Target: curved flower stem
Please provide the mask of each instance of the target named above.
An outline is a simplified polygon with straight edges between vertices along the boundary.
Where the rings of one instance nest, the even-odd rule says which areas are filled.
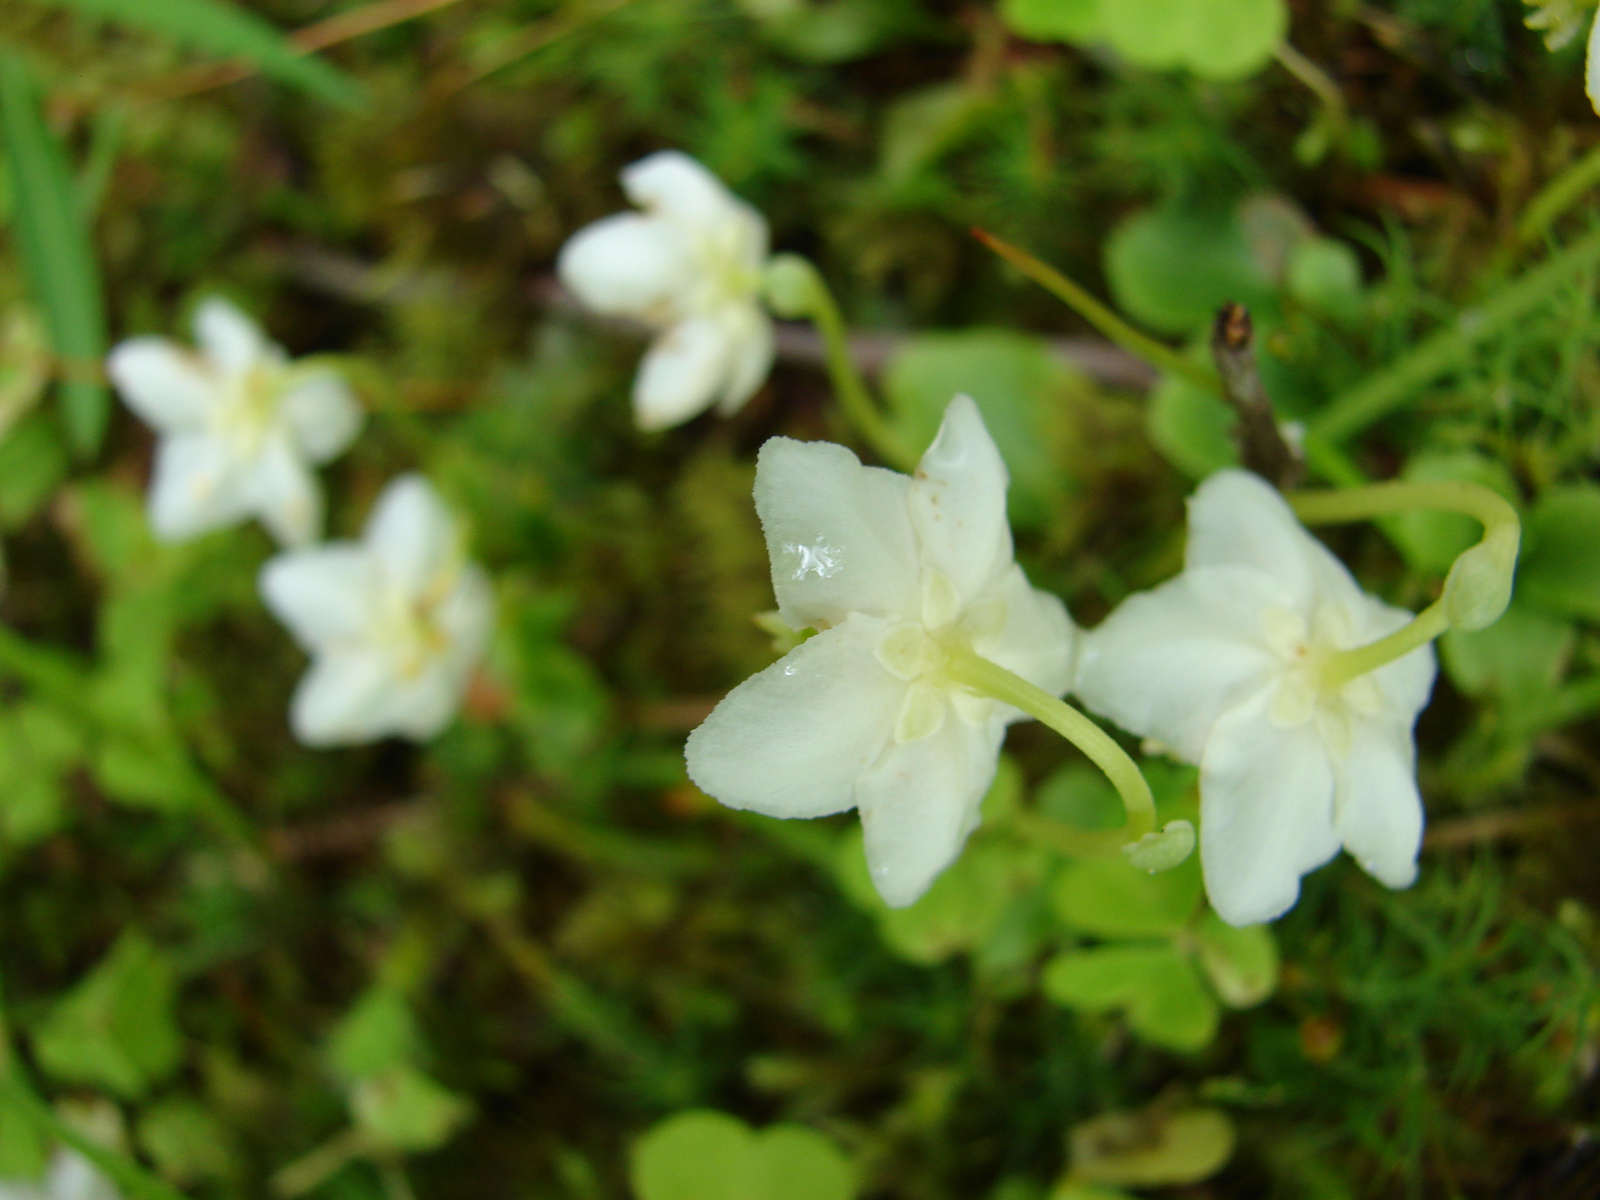
[[[1323,667],[1323,686],[1334,690],[1422,646],[1452,627],[1465,630],[1480,629],[1496,620],[1509,601],[1520,538],[1520,522],[1514,506],[1487,487],[1460,481],[1390,482],[1337,490],[1290,493],[1286,498],[1299,518],[1307,524],[1349,522],[1431,508],[1471,516],[1485,526],[1482,539],[1458,557],[1446,580],[1442,597],[1398,631],[1367,645],[1331,655]]]
[[[847,331],[836,302],[816,266],[795,253],[776,256],[767,267],[765,289],[772,308],[782,317],[805,319],[813,323],[823,339],[827,369],[841,409],[852,428],[885,463],[907,474],[915,471],[919,456],[911,451],[881,413],[850,354]]]
[[[1156,830],[1156,812],[1152,792],[1135,763],[1110,736],[1084,714],[1012,672],[984,658],[965,646],[945,645],[947,677],[983,695],[1018,708],[1060,734],[1079,749],[1105,774],[1118,792],[1127,813],[1126,826],[1114,834],[1118,844],[1136,843]]]
[[[1205,366],[1190,360],[1135,327],[1077,283],[1031,254],[985,231],[974,228],[971,233],[987,247],[1066,304],[1113,342],[1163,372],[1180,377],[1205,390],[1222,395],[1220,379]]]

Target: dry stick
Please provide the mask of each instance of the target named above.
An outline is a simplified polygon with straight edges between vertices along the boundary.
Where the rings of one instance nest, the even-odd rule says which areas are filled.
[[[1223,395],[1239,418],[1233,432],[1245,467],[1285,491],[1299,485],[1305,471],[1304,455],[1284,438],[1259,375],[1253,344],[1253,323],[1245,306],[1229,302],[1219,311],[1213,327],[1211,350],[1222,384]]]
[[[1424,836],[1424,845],[1431,849],[1466,846],[1509,838],[1532,837],[1556,833],[1573,824],[1600,821],[1600,804],[1590,801],[1538,808],[1490,812],[1434,823]]]
[[[456,4],[461,0],[378,0],[359,9],[339,14],[296,31],[287,38],[297,52],[306,55]],[[139,90],[149,100],[171,100],[215,89],[251,76],[258,68],[245,60],[227,63],[194,67],[157,81]]]

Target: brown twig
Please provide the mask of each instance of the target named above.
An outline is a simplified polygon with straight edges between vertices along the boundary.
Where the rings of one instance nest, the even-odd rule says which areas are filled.
[[[1239,417],[1234,432],[1244,466],[1285,491],[1297,485],[1305,473],[1303,455],[1285,439],[1259,375],[1254,349],[1254,329],[1247,308],[1231,302],[1220,309],[1213,327],[1211,347],[1226,399]]]

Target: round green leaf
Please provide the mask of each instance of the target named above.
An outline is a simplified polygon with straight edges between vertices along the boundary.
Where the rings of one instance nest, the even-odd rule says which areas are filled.
[[[794,1125],[775,1125],[757,1134],[733,1116],[709,1110],[695,1110],[672,1115],[643,1135],[635,1145],[630,1178],[637,1200],[848,1200],[853,1193],[852,1173],[849,1162],[835,1144],[817,1131]]]
[[[1208,327],[1219,307],[1226,302],[1240,302],[1256,308],[1269,297],[1268,283],[1234,211],[1204,211],[1169,206],[1139,212],[1119,224],[1107,242],[1105,263],[1109,282],[1118,305],[1133,318],[1163,332],[1187,335]]]
[[[1401,514],[1393,519],[1392,527],[1400,548],[1412,566],[1422,571],[1447,572],[1461,553],[1479,541],[1483,528],[1470,517],[1453,513],[1419,510]],[[1407,463],[1400,477],[1409,482],[1470,482],[1479,484],[1513,500],[1516,495],[1515,485],[1504,465],[1469,451],[1425,452],[1414,455]]]
[[[1229,1007],[1242,1009],[1261,1003],[1275,991],[1278,982],[1280,962],[1275,940],[1268,924],[1234,927],[1224,922],[1213,912],[1208,911],[1197,930],[1200,963],[1219,998]]]
[[[1052,894],[1055,910],[1060,919],[1071,927],[1106,939],[1170,936],[1189,922],[1200,899],[1201,879],[1198,861],[1193,856],[1173,869],[1155,874],[1140,870],[1120,857],[1077,860],[1064,867],[1057,877]]]
[[[1558,684],[1570,658],[1577,634],[1570,620],[1535,608],[1518,596],[1495,623],[1476,631],[1449,630],[1439,642],[1441,659],[1452,681],[1465,693],[1476,696],[1495,695],[1515,705],[1536,705]]]
[[[1086,1182],[1136,1187],[1153,1187],[1192,1184],[1207,1179],[1225,1165],[1234,1151],[1236,1136],[1231,1120],[1220,1110],[1203,1108],[1166,1112],[1154,1109],[1139,1113],[1108,1113],[1075,1127],[1068,1136],[1073,1176]]]
[[[1202,76],[1215,79],[1238,79],[1265,66],[1288,30],[1288,11],[1284,0],[1117,0],[1104,6],[1101,25],[1108,42],[1129,62],[1153,68],[1185,67]]]
[[[1183,473],[1194,479],[1203,479],[1218,470],[1238,465],[1239,455],[1232,431],[1236,422],[1236,415],[1220,397],[1177,376],[1164,376],[1151,395],[1147,415],[1147,432],[1156,449]]]
[[[1170,945],[1133,945],[1064,952],[1047,964],[1041,982],[1046,996],[1060,1004],[1094,1013],[1124,1008],[1130,1028],[1148,1041],[1178,1051],[1193,1051],[1204,1047],[1214,1038],[1220,1016],[1216,1002],[1204,987],[1193,964]]]
[[[1525,600],[1556,612],[1600,622],[1600,485],[1584,484],[1551,489],[1542,494],[1527,516],[1523,553],[1517,575],[1517,590]]]
[[[385,1145],[404,1151],[428,1151],[442,1146],[471,1115],[472,1104],[410,1066],[399,1066],[358,1082],[351,1091],[351,1110],[358,1124]]]
[[[1042,41],[1082,42],[1100,37],[1102,25],[1101,0],[1002,0],[1001,17],[1011,29],[1025,38]]]
[[[853,1173],[846,1157],[831,1140],[816,1131],[797,1125],[775,1125],[756,1135],[756,1154],[761,1189],[750,1200],[849,1200],[853,1192]]]

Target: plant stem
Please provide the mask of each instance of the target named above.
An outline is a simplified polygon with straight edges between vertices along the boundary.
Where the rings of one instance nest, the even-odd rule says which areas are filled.
[[[1380,483],[1338,490],[1289,493],[1286,498],[1299,518],[1308,524],[1346,522],[1400,514],[1424,508],[1470,515],[1484,526],[1484,538],[1461,556],[1486,554],[1490,545],[1510,545],[1510,557],[1504,562],[1505,590],[1509,595],[1509,575],[1515,565],[1515,547],[1520,537],[1520,522],[1514,507],[1500,495],[1481,485],[1458,481]],[[1402,628],[1375,642],[1332,655],[1322,667],[1322,685],[1332,691],[1434,640],[1452,626],[1449,582],[1446,594]]]
[[[1518,223],[1516,234],[1518,242],[1525,244],[1535,241],[1546,232],[1556,219],[1600,181],[1600,147],[1596,147],[1571,165],[1541,190],[1526,207]]]
[[[1506,328],[1569,282],[1571,276],[1600,260],[1600,228],[1556,253],[1477,307],[1462,310],[1453,323],[1435,332],[1401,356],[1337,397],[1308,423],[1308,434],[1330,441],[1341,440],[1365,429],[1413,397],[1417,391],[1467,358],[1476,345]]]
[[[983,695],[1017,708],[1050,727],[1082,751],[1107,777],[1117,790],[1127,812],[1126,826],[1115,834],[1120,844],[1136,842],[1156,829],[1156,813],[1152,793],[1135,763],[1110,736],[1084,714],[1017,675],[958,644],[947,644],[945,670],[950,679]]]
[[[1113,342],[1165,373],[1181,377],[1201,388],[1222,395],[1220,381],[1211,370],[1188,359],[1135,327],[1070,278],[1027,252],[983,230],[972,229],[974,237],[1065,303]]]
[[[783,316],[808,319],[816,326],[824,344],[826,365],[841,410],[854,431],[885,463],[907,474],[915,471],[919,456],[910,450],[880,412],[850,353],[848,333],[834,297],[814,264],[795,254],[779,255],[768,268],[767,289],[773,309]]]

